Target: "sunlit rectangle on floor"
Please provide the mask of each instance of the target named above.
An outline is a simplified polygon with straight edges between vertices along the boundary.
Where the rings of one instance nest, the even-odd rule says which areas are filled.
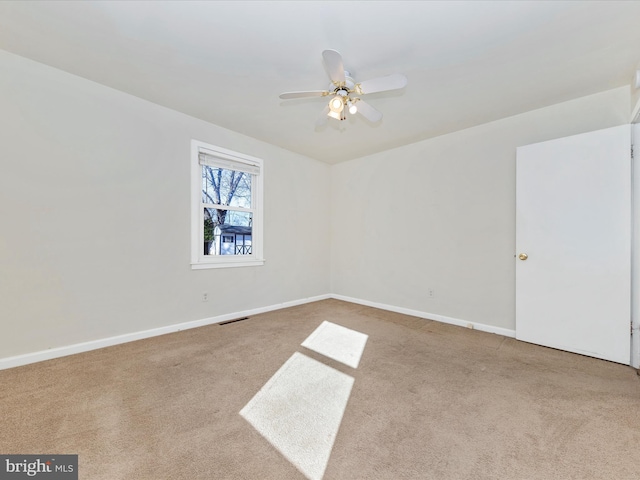
[[[331,452],[349,397],[354,380],[352,377],[323,364],[296,351],[239,413],[244,418],[310,480],[320,480],[324,474]]]
[[[368,335],[330,322],[324,321],[301,345],[309,349],[333,359],[354,368],[357,368],[368,338]]]

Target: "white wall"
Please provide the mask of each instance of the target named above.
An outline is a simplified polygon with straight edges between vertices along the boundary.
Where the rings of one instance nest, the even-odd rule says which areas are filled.
[[[623,87],[564,103],[336,165],[332,169],[331,201],[332,205],[331,288],[335,294],[366,301],[511,330],[515,330],[515,154],[518,146],[628,123],[630,99],[629,87]],[[428,289],[433,289],[434,297],[427,296]]]
[[[630,89],[620,88],[329,167],[323,164],[49,67],[0,51],[0,337],[0,359],[13,356],[303,299],[328,293],[506,329],[514,329],[515,147],[629,122]],[[189,264],[189,150],[193,138],[265,159],[265,267],[192,271]],[[201,302],[203,292],[209,292],[209,302]],[[433,299],[425,294],[433,288]]]
[[[329,219],[326,203],[330,172],[328,165],[300,156],[55,69],[0,51],[0,270],[0,358],[43,350],[321,295],[329,292]],[[265,159],[265,267],[191,271],[190,264],[189,155],[192,138]],[[209,302],[202,303],[203,292],[209,292]]]

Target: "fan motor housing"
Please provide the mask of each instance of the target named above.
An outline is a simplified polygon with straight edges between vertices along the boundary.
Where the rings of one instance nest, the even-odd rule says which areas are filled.
[[[347,95],[350,92],[354,90],[355,84],[354,79],[350,75],[348,71],[345,71],[345,85],[340,87],[336,87],[336,85],[332,83],[327,90],[334,92],[343,96]],[[346,93],[341,94],[340,91],[344,91]]]

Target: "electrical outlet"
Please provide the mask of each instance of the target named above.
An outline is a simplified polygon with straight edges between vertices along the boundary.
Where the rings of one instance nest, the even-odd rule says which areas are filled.
[[[430,298],[434,298],[435,294],[435,292],[433,288],[428,288],[427,291],[427,296]]]
[[[208,300],[208,293],[204,292],[206,293],[203,293],[202,300],[203,302],[207,302]]]

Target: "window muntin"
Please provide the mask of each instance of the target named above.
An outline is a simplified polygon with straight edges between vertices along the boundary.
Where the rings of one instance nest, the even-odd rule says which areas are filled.
[[[195,141],[192,141],[192,268],[211,268],[223,266],[263,265],[262,250],[262,160]]]

